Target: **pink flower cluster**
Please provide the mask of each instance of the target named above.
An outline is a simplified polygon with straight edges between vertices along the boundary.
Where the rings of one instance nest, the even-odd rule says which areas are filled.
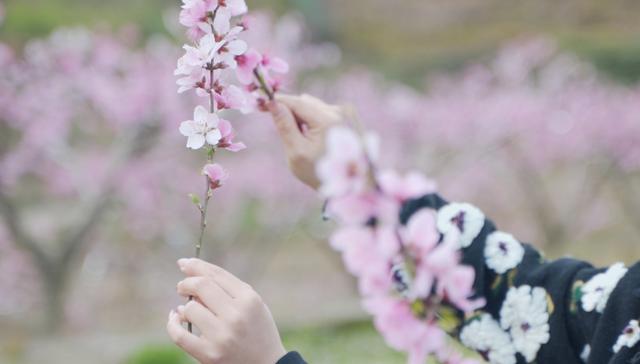
[[[283,60],[271,58],[249,49],[247,42],[239,37],[248,28],[247,21],[237,19],[249,10],[243,0],[183,0],[180,23],[188,28],[188,34],[195,44],[182,46],[186,53],[178,60],[174,74],[180,77],[177,82],[179,94],[193,89],[198,96],[208,98],[208,109],[201,105],[195,107],[193,119],[181,122],[179,129],[180,133],[187,138],[186,147],[196,150],[206,147],[207,152],[207,164],[201,169],[206,181],[206,189],[202,200],[191,193],[190,198],[200,212],[200,236],[196,246],[196,257],[199,257],[206,227],[207,213],[209,202],[214,190],[221,188],[229,173],[219,164],[213,162],[214,153],[221,149],[237,152],[246,148],[244,143],[234,141],[236,134],[230,122],[221,116],[227,110],[235,110],[246,113],[267,102],[261,92],[271,100],[279,86],[278,80],[270,75],[270,71],[284,73],[288,72],[288,65]],[[230,70],[236,70],[235,75],[242,87],[233,84],[233,74]]]
[[[469,312],[484,305],[484,301],[471,299],[475,274],[472,268],[461,264],[458,238],[452,235],[443,241],[436,227],[435,211],[427,209],[416,212],[404,226],[399,222],[401,205],[409,199],[435,192],[436,184],[415,171],[402,176],[391,170],[377,171],[379,144],[375,135],[358,136],[353,130],[338,126],[328,132],[326,156],[318,162],[317,173],[322,182],[321,191],[328,200],[327,213],[341,225],[330,239],[331,246],[339,251],[348,270],[358,278],[359,288],[366,310],[372,314],[377,328],[392,348],[409,353],[409,363],[423,363],[431,355],[446,363],[461,363],[464,359],[456,355],[447,344],[447,329],[440,319],[452,312]]]
[[[263,54],[254,49],[248,49],[248,44],[239,37],[249,28],[250,20],[236,18],[245,14],[248,10],[244,0],[184,0],[180,17],[180,23],[188,28],[188,34],[193,40],[195,45],[184,45],[185,55],[179,59],[175,74],[181,78],[178,80],[179,94],[194,88],[199,96],[211,97],[215,110],[234,109],[247,113],[265,101],[259,90],[271,99],[280,86],[281,80],[270,73],[285,74],[289,69],[288,64],[281,59]],[[229,83],[229,77],[223,73],[228,69],[234,69],[238,80],[242,88]]]
[[[234,142],[235,132],[230,122],[217,115],[223,110],[233,109],[246,113],[252,110],[250,99],[253,92],[260,88],[272,99],[276,84],[267,73],[271,69],[284,74],[288,69],[288,65],[280,59],[272,61],[254,50],[249,50],[246,42],[238,37],[248,28],[242,20],[233,23],[235,18],[246,13],[248,9],[244,0],[183,0],[180,23],[188,28],[188,34],[195,45],[184,45],[185,54],[179,59],[174,74],[180,77],[177,82],[179,94],[189,90],[195,90],[198,96],[209,97],[209,110],[200,105],[195,108],[193,119],[182,122],[179,129],[180,133],[187,138],[187,148],[199,149],[206,145],[209,152],[209,163],[203,170],[209,182],[209,189],[221,187],[222,175],[226,178],[227,174],[220,165],[211,163],[214,151],[220,149],[236,152],[245,148],[244,143]],[[238,80],[244,85],[252,85],[243,89],[231,83],[225,70],[235,69]],[[217,171],[212,174],[206,171]]]

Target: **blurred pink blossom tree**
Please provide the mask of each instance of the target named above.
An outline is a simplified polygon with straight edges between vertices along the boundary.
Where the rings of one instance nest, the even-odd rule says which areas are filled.
[[[284,92],[298,88],[336,102],[353,104],[367,124],[384,136],[385,148],[381,163],[404,169],[420,169],[438,180],[441,191],[449,198],[471,200],[535,241],[555,245],[615,224],[617,219],[626,219],[640,230],[640,195],[638,177],[640,170],[640,87],[621,87],[599,78],[587,64],[558,50],[547,40],[517,42],[502,49],[491,63],[472,66],[460,74],[432,78],[424,92],[381,78],[374,70],[360,69],[341,72],[306,72],[337,64],[341,54],[333,44],[308,44],[299,18],[287,15],[274,24],[266,15],[255,15],[246,41],[258,45],[259,52],[279,55],[291,62],[290,78],[283,85]],[[173,73],[178,46],[161,38],[153,38],[140,47],[133,30],[125,29],[119,34],[89,32],[78,28],[55,31],[48,39],[29,42],[20,52],[0,45],[0,231],[0,277],[25,277],[19,286],[10,278],[0,280],[0,291],[12,293],[12,302],[3,299],[1,310],[10,311],[38,300],[32,293],[41,287],[51,326],[61,319],[70,277],[83,262],[92,242],[98,242],[106,236],[125,236],[132,241],[166,241],[182,247],[187,255],[196,230],[188,217],[194,207],[183,197],[202,184],[194,172],[200,164],[182,151],[183,139],[177,132],[178,121],[191,114],[195,102],[188,97],[176,97]],[[232,241],[256,202],[260,206],[250,227],[279,234],[279,227],[300,220],[302,216],[318,217],[312,208],[315,199],[289,176],[274,130],[266,115],[235,123],[243,141],[252,146],[253,152],[222,157],[234,181],[217,200],[225,219],[214,224],[216,238]],[[123,235],[105,233],[124,230]]]
[[[640,87],[623,87],[600,78],[588,64],[556,48],[553,42],[546,39],[531,39],[515,42],[501,49],[492,62],[470,66],[460,74],[432,77],[427,84],[427,91],[423,92],[398,84],[381,82],[375,73],[365,70],[342,74],[337,80],[314,80],[309,88],[335,101],[352,103],[372,129],[384,130],[385,139],[391,140],[383,158],[405,168],[421,168],[437,179],[445,194],[454,198],[476,200],[478,204],[511,222],[543,245],[567,243],[572,239],[613,224],[616,218],[625,218],[639,228],[638,213],[639,203],[637,187],[640,168]]]
[[[0,270],[15,279],[17,270],[28,270],[34,273],[25,276],[24,286],[30,286],[27,277],[38,277],[30,282],[32,287],[42,286],[41,300],[31,296],[34,300],[46,302],[48,326],[55,329],[64,319],[64,310],[70,279],[82,262],[91,244],[114,231],[122,231],[133,240],[145,241],[164,240],[174,244],[194,240],[192,222],[182,219],[193,211],[186,194],[200,186],[197,159],[183,152],[184,139],[178,132],[179,121],[194,111],[195,99],[176,95],[174,72],[179,47],[161,38],[151,38],[141,48],[134,29],[125,29],[119,34],[89,32],[83,29],[60,29],[46,39],[30,41],[19,53],[4,45],[0,45],[0,141],[0,229],[1,249],[11,251],[12,244],[20,251],[0,255]],[[227,222],[216,225],[216,235],[223,239],[237,229],[247,205],[237,202],[261,198],[265,205],[274,204],[302,188],[289,188],[282,156],[274,149],[275,133],[270,123],[259,117],[240,123],[237,128],[256,150],[254,157],[235,157],[229,171],[235,182],[217,202],[219,210],[224,210]],[[312,53],[317,55],[320,49],[330,50],[326,57],[318,57],[318,62],[333,63],[337,53],[323,44],[318,48],[303,42],[302,28],[297,19],[287,16],[275,25],[267,15],[256,14],[251,21],[256,34],[272,34],[268,39],[254,36],[252,45],[284,55]],[[260,224],[279,224],[292,219],[300,207],[276,217],[266,213]],[[14,309],[27,307],[28,298],[16,291],[17,302]],[[294,61],[291,66],[291,76],[309,66]],[[255,183],[255,173],[270,177],[262,183]],[[0,287],[4,291],[14,284]]]

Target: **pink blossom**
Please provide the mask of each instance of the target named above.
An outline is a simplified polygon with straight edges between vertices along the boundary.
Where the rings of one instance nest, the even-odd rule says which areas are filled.
[[[366,297],[378,295],[387,294],[391,291],[392,283],[390,268],[388,261],[382,259],[371,260],[366,268],[362,271],[358,277],[358,288],[361,295]],[[381,258],[381,255],[375,255],[376,258]]]
[[[458,265],[452,267],[443,274],[439,275],[437,286],[437,293],[445,298],[461,310],[466,312],[470,312],[485,305],[485,300],[480,298],[471,301],[469,298],[473,292],[473,286],[475,275],[473,268],[468,266],[462,266]]]
[[[237,39],[237,35],[242,32],[244,28],[237,26],[232,29],[220,39],[221,47],[218,51],[219,57],[218,55],[216,63],[220,63],[232,69],[237,67],[237,62],[235,58],[244,54],[247,50],[247,43],[241,39]]]
[[[237,16],[245,14],[248,10],[245,0],[218,0],[218,3],[225,8],[230,12],[232,16]]]
[[[193,69],[190,74],[180,78],[175,82],[179,86],[178,93],[182,93],[188,91],[192,89],[196,89],[203,90],[210,76],[201,68]]]
[[[385,249],[381,249],[377,245],[376,229],[365,227],[346,227],[334,233],[330,239],[330,243],[333,248],[345,254],[345,263],[350,272],[355,275],[359,275],[365,270],[372,261],[384,261],[387,266],[388,255],[383,253]]]
[[[440,236],[436,227],[436,221],[435,212],[429,209],[423,209],[413,214],[407,223],[407,226],[403,229],[401,231],[403,242],[410,251],[419,259],[424,259],[433,249],[438,243]]]
[[[280,76],[284,74],[288,73],[289,69],[289,64],[280,58],[276,57],[272,57],[266,54],[262,54],[261,67],[260,67],[263,77],[265,81],[269,86],[272,90],[277,91],[281,88],[282,81]],[[280,75],[279,76],[273,75],[273,73]]]
[[[249,107],[248,101],[246,95],[241,89],[234,85],[230,85],[228,86],[220,86],[218,90],[214,87],[214,91],[216,91],[214,95],[217,105],[218,109],[235,109],[245,113],[252,111]]]
[[[432,290],[434,286],[436,280],[436,276],[432,269],[424,264],[418,264],[415,269],[415,276],[409,291],[409,299],[423,299],[428,297],[432,294]]]
[[[232,152],[237,152],[242,150],[246,148],[245,144],[241,142],[234,142],[235,134],[230,122],[221,118],[218,125],[218,128],[221,134],[221,138],[216,146],[219,148],[225,149]]]
[[[238,16],[246,13],[248,9],[244,0],[218,0],[219,9],[217,9],[216,16],[213,22],[213,26],[215,30],[218,34],[223,34],[229,32],[231,20],[232,17]]]
[[[417,258],[421,260],[421,264],[438,276],[440,277],[445,275],[452,269],[458,265],[460,258],[460,253],[455,244],[443,243],[439,244],[427,254],[423,256],[417,256]]]
[[[208,164],[203,167],[202,173],[207,176],[209,181],[210,189],[216,189],[221,187],[223,183],[228,177],[228,173],[224,170],[222,166],[216,163]]]
[[[400,206],[396,201],[384,195],[372,192],[360,194],[351,194],[330,198],[327,205],[327,213],[329,217],[337,219],[341,223],[347,225],[361,225],[369,223],[388,225],[393,225],[397,223]]]
[[[327,150],[326,154],[317,164],[316,170],[318,177],[322,183],[320,189],[321,193],[326,196],[340,196],[349,193],[356,193],[363,192],[367,186],[371,183],[369,165],[369,159],[373,158],[377,153],[377,145],[373,142],[367,143],[367,139],[363,144],[357,134],[349,129],[344,127],[335,127],[329,130],[327,137]],[[371,142],[376,139],[370,138]]]
[[[236,74],[239,81],[243,84],[248,85],[253,83],[254,79],[254,75],[253,73],[257,66],[261,63],[262,59],[262,55],[254,49],[250,49],[243,54],[236,56],[235,61],[236,59],[237,65]]]
[[[352,228],[344,228],[334,233],[330,240],[331,245],[336,249],[342,252],[343,261],[349,272],[353,274],[359,278],[359,286],[361,294],[368,295],[379,294],[389,292],[391,285],[391,279],[389,258],[385,255],[389,253],[389,247],[382,247],[377,245],[376,229],[351,227]]]
[[[286,74],[289,70],[289,66],[287,62],[282,59],[278,57],[273,57],[266,54],[262,54],[261,64],[264,70],[268,72],[272,71],[281,74]]]
[[[188,45],[184,45],[185,55],[178,60],[177,67],[174,73],[176,75],[192,75],[195,71],[203,68],[208,64],[214,61],[214,58],[219,50],[225,44],[222,42],[217,42],[213,34],[208,34],[200,38],[196,47]]]
[[[376,201],[378,196],[375,194],[364,194],[360,195],[352,194],[330,198],[327,202],[325,214],[330,218],[337,219],[341,224],[350,225],[365,225],[370,219],[376,215]]]
[[[223,34],[228,33],[231,27],[231,23],[232,13],[224,8],[220,8],[217,12],[212,24],[213,28],[217,34]]]
[[[217,2],[209,0],[183,0],[183,3],[179,18],[181,24],[188,28],[188,34],[193,39],[197,39],[201,37],[205,34],[211,32],[210,26],[207,21],[209,13],[214,11],[217,4]]]
[[[389,262],[393,261],[400,253],[401,245],[400,238],[396,229],[396,225],[383,225],[375,227],[376,248],[387,260]]]
[[[363,302],[365,309],[373,315],[376,328],[383,336],[388,345],[397,350],[404,351],[409,353],[409,363],[414,364],[424,364],[428,355],[438,353],[446,344],[446,334],[433,323],[421,320],[415,316],[407,302],[388,296],[380,296],[367,299]]]
[[[392,170],[386,170],[379,173],[378,178],[381,187],[385,193],[394,197],[402,202],[412,198],[421,197],[426,194],[433,193],[436,191],[436,183],[428,179],[418,172],[411,172],[402,177],[399,174]]]

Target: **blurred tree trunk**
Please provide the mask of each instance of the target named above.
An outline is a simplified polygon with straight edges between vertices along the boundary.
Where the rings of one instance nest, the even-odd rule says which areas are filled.
[[[598,161],[585,165],[583,182],[581,186],[576,186],[576,195],[568,196],[562,201],[567,208],[561,209],[568,212],[563,213],[557,205],[557,202],[553,195],[547,188],[548,184],[542,175],[537,172],[535,167],[515,145],[508,144],[512,166],[516,177],[519,183],[523,188],[523,195],[532,212],[540,230],[543,234],[544,241],[539,246],[546,248],[551,246],[555,248],[560,247],[569,243],[570,233],[580,232],[583,228],[586,218],[586,210],[592,200],[601,194],[606,184],[610,179],[611,172],[614,166],[610,161]]]
[[[159,129],[157,125],[143,123],[135,127],[131,133],[126,133],[129,137],[124,139],[122,144],[115,149],[113,161],[108,178],[101,188],[80,211],[84,212],[82,220],[67,234],[62,234],[52,246],[60,247],[57,251],[48,252],[42,247],[50,245],[42,244],[35,240],[23,226],[23,218],[16,204],[0,189],[0,216],[4,221],[10,236],[15,246],[25,252],[32,258],[34,265],[41,277],[42,287],[42,294],[46,301],[46,314],[43,327],[49,332],[57,331],[65,321],[65,306],[69,281],[76,264],[81,260],[88,244],[91,240],[90,236],[101,221],[115,192],[114,178],[122,167],[133,159],[146,153],[152,146],[158,134]]]
[[[89,239],[90,234],[101,220],[103,214],[107,207],[109,193],[101,197],[92,203],[92,207],[84,220],[71,235],[58,245],[62,247],[58,255],[47,254],[39,243],[29,236],[27,232],[22,226],[20,213],[13,202],[0,192],[0,211],[16,246],[27,253],[32,259],[37,270],[41,277],[42,287],[42,293],[47,306],[46,310],[45,327],[49,332],[56,331],[64,321],[64,311],[66,294],[70,273],[75,265]]]
[[[44,326],[47,332],[55,332],[61,327],[65,320],[65,310],[64,310],[66,298],[66,280],[63,276],[63,272],[57,272],[43,277],[43,289],[46,294],[46,313]]]

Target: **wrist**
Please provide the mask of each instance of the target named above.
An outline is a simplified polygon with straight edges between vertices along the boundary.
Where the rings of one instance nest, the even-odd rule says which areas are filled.
[[[307,364],[302,357],[298,352],[293,351],[285,354],[276,364]]]
[[[285,357],[287,355],[287,351],[285,350],[284,346],[280,345],[278,347],[274,348],[271,352],[266,355],[265,356],[265,364],[274,364],[279,363],[281,359]]]

